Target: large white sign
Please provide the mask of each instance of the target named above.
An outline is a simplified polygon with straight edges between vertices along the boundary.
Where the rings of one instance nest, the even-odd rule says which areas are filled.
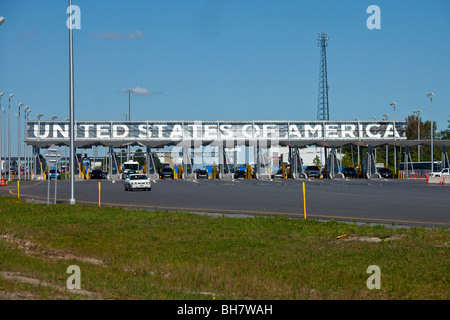
[[[75,140],[79,141],[98,140],[135,141],[168,140],[172,141],[195,140],[209,141],[220,140],[286,140],[291,141],[314,140],[352,140],[357,139],[372,140],[379,140],[406,139],[406,123],[397,121],[395,131],[393,123],[388,121],[334,121],[292,122],[288,121],[280,122],[261,121],[241,122],[212,121],[208,122],[186,121],[169,121],[165,122],[139,121],[124,122],[102,121],[77,121],[75,125]],[[27,128],[27,140],[69,140],[69,122],[65,121],[60,122],[52,121],[29,121]]]

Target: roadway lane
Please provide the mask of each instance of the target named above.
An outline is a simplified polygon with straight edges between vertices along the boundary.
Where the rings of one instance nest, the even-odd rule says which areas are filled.
[[[399,225],[450,226],[450,185],[432,185],[422,181],[392,180],[305,180],[306,190],[307,217],[321,219],[352,220],[359,222],[375,222]],[[240,214],[267,214],[286,215],[303,218],[302,181],[286,180],[263,181],[249,180],[224,181],[214,180],[185,181],[181,180],[157,180],[153,185],[152,191],[141,191],[125,192],[122,180],[114,183],[102,179],[101,194],[102,205],[142,207],[148,209],[158,208],[172,210],[218,212]],[[75,196],[77,203],[98,204],[98,181],[94,180],[76,181],[75,188]],[[24,197],[47,201],[47,181],[37,182],[21,182],[20,194]],[[57,202],[68,202],[70,191],[68,181],[58,181]],[[7,189],[12,189],[13,194],[17,194],[17,186],[0,187],[0,194],[9,194]],[[54,181],[51,181],[51,203],[54,195]]]

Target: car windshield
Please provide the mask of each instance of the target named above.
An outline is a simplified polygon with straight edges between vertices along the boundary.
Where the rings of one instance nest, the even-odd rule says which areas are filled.
[[[143,175],[131,175],[130,178],[130,180],[142,180],[147,179],[147,176]]]
[[[170,168],[164,168],[163,167],[162,172],[170,172],[173,170]]]
[[[309,166],[305,169],[308,170],[317,170],[319,169],[315,166]]]

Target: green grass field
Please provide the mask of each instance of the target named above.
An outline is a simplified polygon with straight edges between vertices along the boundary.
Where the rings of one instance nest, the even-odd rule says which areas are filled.
[[[401,229],[379,226],[363,226],[354,224],[273,217],[236,218],[216,217],[179,212],[132,210],[105,207],[33,204],[14,198],[0,196],[0,299],[255,299],[443,299],[450,299],[449,278],[449,229]],[[78,265],[81,271],[81,291],[66,290],[66,282],[70,274],[65,272],[70,265]],[[369,265],[378,265],[381,271],[381,289],[367,289],[366,282],[371,275],[366,272]]]

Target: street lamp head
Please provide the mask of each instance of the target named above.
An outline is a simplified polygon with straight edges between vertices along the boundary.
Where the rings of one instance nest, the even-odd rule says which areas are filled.
[[[0,25],[1,25],[5,22],[5,18],[3,17],[4,16],[0,17]]]
[[[18,107],[20,108],[22,105],[23,107],[23,103],[19,103]]]
[[[38,112],[37,117],[41,117],[45,114],[40,113],[39,114]]]
[[[426,96],[429,98],[433,98],[434,97],[434,93],[432,91],[431,93],[427,93]]]
[[[414,110],[413,113],[417,114],[421,114],[422,112],[422,110],[420,109],[416,109],[418,110]]]
[[[2,91],[0,94],[0,97],[4,95],[4,93]]]
[[[396,102],[392,102],[391,104],[390,102],[390,106],[394,107],[398,105],[397,104]]]
[[[9,97],[11,99],[13,97],[13,93],[11,93]]]
[[[25,108],[25,110],[26,112],[29,108],[28,104]]]

